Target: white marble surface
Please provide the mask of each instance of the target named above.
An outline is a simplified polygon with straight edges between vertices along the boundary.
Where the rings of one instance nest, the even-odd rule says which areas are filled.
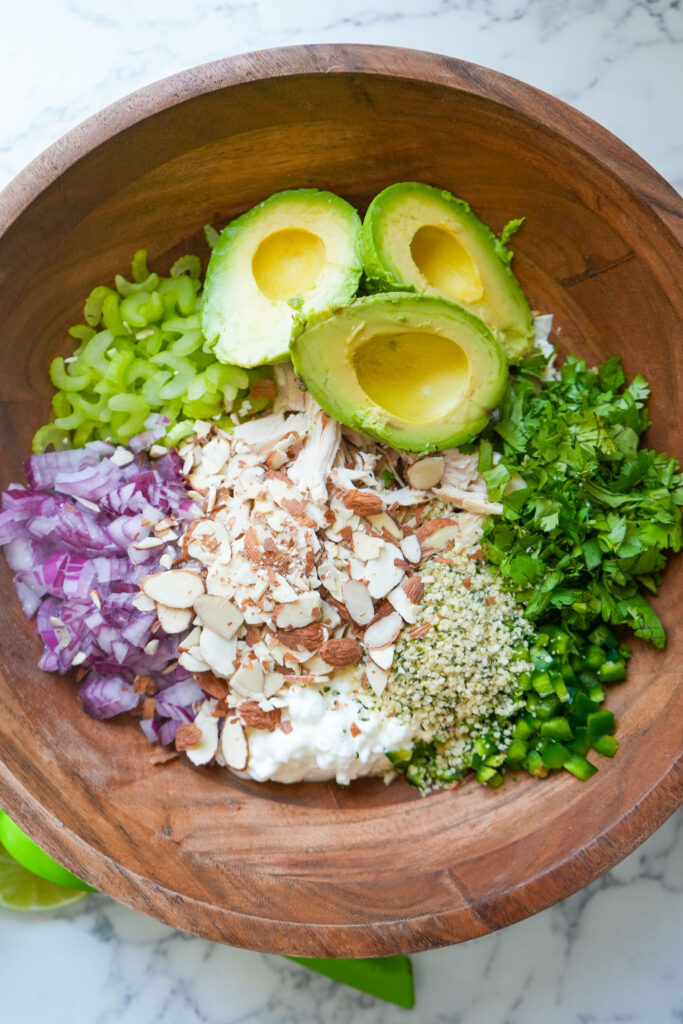
[[[383,43],[437,50],[510,73],[569,101],[622,137],[680,190],[683,186],[683,10],[679,0],[317,0],[312,4],[272,0],[25,0],[20,4],[2,0],[0,42],[0,187],[50,143],[87,116],[135,88],[192,65],[250,49],[294,43],[333,41]],[[680,968],[683,913],[683,818],[680,813],[629,858],[598,882],[550,910],[493,936],[414,957],[418,1005],[411,1018],[420,1024],[661,1024],[683,1020],[683,987]],[[184,936],[95,895],[74,909],[46,919],[0,914],[0,1003],[2,1020],[54,1024],[295,1024],[391,1024],[409,1016],[277,958],[227,948]]]

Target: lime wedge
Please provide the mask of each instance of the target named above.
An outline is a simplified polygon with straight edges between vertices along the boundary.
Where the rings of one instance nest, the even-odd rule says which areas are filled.
[[[50,857],[15,824],[4,811],[0,810],[0,841],[6,852],[28,871],[49,882],[54,883],[58,886],[77,890],[90,891],[94,890]]]
[[[80,901],[85,896],[84,892],[64,887],[34,875],[16,861],[0,845],[0,906],[11,910],[31,912],[51,911]]]

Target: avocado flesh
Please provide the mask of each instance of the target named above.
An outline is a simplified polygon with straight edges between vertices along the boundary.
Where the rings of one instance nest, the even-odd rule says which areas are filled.
[[[460,306],[442,298],[402,293],[385,293],[359,298],[309,327],[291,342],[292,361],[298,376],[325,411],[348,426],[399,449],[422,453],[450,447],[472,439],[488,422],[491,410],[500,402],[507,382],[507,359],[485,324]]]
[[[459,304],[485,322],[512,362],[517,362],[533,347],[534,336],[531,312],[526,298],[506,260],[506,251],[499,240],[474,214],[468,204],[447,192],[421,183],[409,182],[389,186],[371,202],[363,226],[363,261],[366,285],[369,291],[414,291],[420,294],[441,296]]]
[[[311,188],[278,192],[231,222],[221,233],[211,255],[207,271],[202,312],[202,328],[219,361],[247,367],[288,360],[290,340],[300,332],[308,319],[349,301],[357,292],[361,271],[361,224],[357,211],[337,195]]]

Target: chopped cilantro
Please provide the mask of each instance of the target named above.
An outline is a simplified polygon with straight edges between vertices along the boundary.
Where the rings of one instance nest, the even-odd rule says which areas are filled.
[[[628,385],[618,356],[605,362],[595,371],[573,355],[565,361],[559,380],[540,381],[545,360],[536,354],[524,361],[511,381],[502,405],[500,421],[489,426],[480,450],[480,465],[492,498],[503,502],[503,515],[490,518],[485,531],[487,557],[524,602],[528,618],[560,621],[566,628],[585,631],[597,620],[630,626],[636,634],[663,648],[666,639],[661,622],[642,594],[642,588],[656,594],[665,567],[667,550],[679,551],[682,543],[680,506],[683,502],[683,480],[677,460],[639,446],[641,436],[650,423],[645,405],[650,391],[646,380],[638,375]],[[504,493],[513,474],[521,476],[524,486]],[[501,454],[494,467],[492,447]]]

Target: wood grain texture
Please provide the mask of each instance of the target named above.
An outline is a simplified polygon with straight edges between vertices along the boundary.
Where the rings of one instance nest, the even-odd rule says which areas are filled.
[[[497,231],[513,215],[528,218],[515,241],[517,272],[536,310],[555,313],[555,342],[592,360],[620,353],[628,372],[644,371],[653,384],[651,443],[681,457],[679,415],[683,386],[682,201],[651,168],[603,129],[557,100],[494,72],[440,56],[378,47],[314,46],[250,54],[194,69],[136,93],[83,124],[31,165],[0,196],[0,310],[3,326],[0,382],[1,486],[19,477],[31,434],[49,411],[48,359],[68,348],[65,327],[76,320],[88,290],[127,265],[135,249],[145,245],[160,270],[181,252],[203,249],[202,224],[223,222],[274,191],[293,186],[329,187],[364,208],[375,193],[393,181],[414,179],[445,187],[469,200],[479,215]],[[620,754],[585,785],[565,775],[540,783],[527,778],[493,792],[473,784],[421,799],[401,783],[360,782],[345,790],[333,785],[260,785],[178,761],[152,769],[148,747],[135,722],[97,723],[82,714],[73,680],[38,673],[39,640],[23,620],[5,563],[0,567],[0,802],[25,829],[72,870],[124,903],[193,933],[254,949],[317,956],[357,956],[406,952],[464,940],[511,923],[560,900],[612,866],[660,825],[681,800],[681,603],[683,563],[672,564],[657,605],[670,635],[665,653],[637,644],[627,683],[611,689],[608,702],[619,718]]]

